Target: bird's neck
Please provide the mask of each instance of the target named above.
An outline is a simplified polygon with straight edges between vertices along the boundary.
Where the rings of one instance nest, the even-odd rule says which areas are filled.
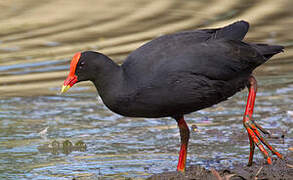
[[[116,101],[115,98],[122,91],[123,81],[123,71],[121,67],[122,66],[117,65],[114,61],[107,57],[104,63],[103,62],[103,67],[99,68],[98,73],[97,75],[96,73],[96,78],[92,81],[94,84],[100,96],[105,104],[111,109],[112,104]]]

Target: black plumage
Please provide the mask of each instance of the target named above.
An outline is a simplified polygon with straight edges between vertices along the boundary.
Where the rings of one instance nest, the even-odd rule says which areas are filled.
[[[79,81],[88,80],[93,81],[104,102],[111,110],[124,116],[139,117],[160,117],[181,115],[211,106],[225,100],[245,87],[248,79],[254,69],[265,62],[272,56],[282,51],[282,46],[246,43],[242,41],[249,28],[248,22],[243,21],[239,21],[223,28],[213,29],[207,29],[183,32],[162,36],[147,43],[131,53],[129,55],[121,66],[116,65],[111,59],[102,54],[89,51],[82,53],[78,64],[76,73]],[[80,69],[78,68],[82,61],[88,68]]]

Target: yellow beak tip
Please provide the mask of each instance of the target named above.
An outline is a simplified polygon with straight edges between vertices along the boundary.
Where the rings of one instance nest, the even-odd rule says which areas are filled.
[[[70,87],[69,85],[65,86],[66,85],[63,85],[60,93],[61,93],[61,94],[66,92]]]

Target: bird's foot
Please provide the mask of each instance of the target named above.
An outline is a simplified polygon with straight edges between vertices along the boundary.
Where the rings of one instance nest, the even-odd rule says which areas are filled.
[[[273,147],[268,143],[258,130],[259,130],[265,134],[271,135],[270,134],[267,130],[266,130],[263,128],[253,120],[248,117],[250,116],[247,115],[244,120],[244,125],[247,130],[250,142],[250,154],[249,159],[248,166],[252,165],[253,156],[255,144],[259,148],[263,155],[266,160],[267,160],[268,164],[272,164],[272,162],[271,158],[266,150],[263,145],[264,144],[272,153],[276,155],[281,159],[283,159],[283,156]]]
[[[264,147],[263,144],[274,154],[278,156],[279,158],[283,159],[283,156],[272,147],[264,138],[258,130],[262,131],[265,135],[270,133],[267,131],[255,122],[252,118],[255,100],[257,89],[257,83],[256,79],[252,76],[248,79],[248,86],[249,92],[247,100],[247,103],[243,119],[243,123],[248,133],[248,135],[250,143],[250,152],[248,166],[252,165],[253,156],[255,147],[256,144],[258,148],[259,148],[266,160],[267,160],[268,164],[272,164],[272,160],[268,153]]]

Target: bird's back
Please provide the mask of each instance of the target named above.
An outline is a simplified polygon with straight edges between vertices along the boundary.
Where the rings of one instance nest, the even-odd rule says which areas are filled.
[[[190,47],[200,43],[209,41],[214,40],[222,39],[229,40],[242,40],[247,32],[249,27],[248,23],[244,21],[239,21],[223,28],[213,29],[204,29],[192,31],[188,31],[167,35],[162,36],[151,41],[145,44],[131,53],[129,55],[126,59],[122,66],[123,68],[133,72],[135,71],[138,73],[145,68],[149,68],[150,71],[152,67],[162,63],[167,63],[170,57],[173,57],[185,53],[189,53],[185,51],[188,49],[193,50],[194,52],[198,49],[193,49]]]
[[[242,40],[247,32],[249,25],[243,21],[239,21],[223,28],[215,29],[208,29],[184,32],[163,36],[149,42],[139,48],[130,54],[122,66],[124,73],[126,83],[127,101],[123,102],[127,108],[124,111],[129,113],[123,115],[132,116],[153,117],[172,116],[172,113],[183,114],[195,111],[212,105],[226,99],[245,87],[248,78],[255,68],[266,61],[270,57],[263,54],[275,54],[281,51],[283,47],[244,43]],[[123,108],[120,113],[123,114]]]

